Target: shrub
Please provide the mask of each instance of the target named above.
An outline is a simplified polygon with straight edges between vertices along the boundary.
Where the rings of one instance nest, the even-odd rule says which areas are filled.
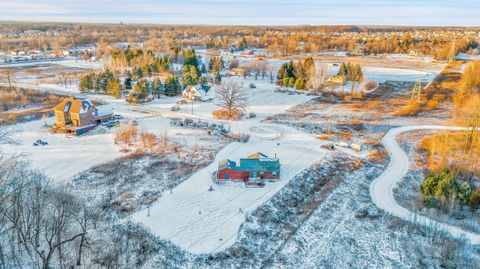
[[[429,174],[422,184],[420,186],[420,190],[424,197],[424,202],[427,207],[432,204],[430,200],[432,199],[438,199],[442,197],[448,198],[454,191],[455,183],[453,175],[446,169],[445,169],[439,173],[435,173]]]
[[[478,189],[477,189],[471,193],[468,205],[472,211],[476,211],[480,206],[480,188]]]
[[[128,126],[119,130],[116,134],[114,140],[115,144],[121,143],[125,145],[133,145],[136,139],[137,133],[138,135],[138,130],[136,126],[132,125],[133,126]]]
[[[230,117],[228,111],[224,110],[214,110],[212,113],[213,116],[218,119],[227,120],[238,120],[242,118],[243,116],[243,112],[239,111],[233,111],[232,115]]]

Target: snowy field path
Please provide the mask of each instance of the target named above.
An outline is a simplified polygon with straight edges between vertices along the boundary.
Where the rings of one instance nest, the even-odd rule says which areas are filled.
[[[433,226],[450,233],[456,237],[464,237],[474,244],[480,244],[480,234],[469,232],[457,227],[435,221],[415,213],[405,208],[398,204],[394,197],[393,191],[397,184],[406,174],[410,168],[410,162],[406,153],[401,148],[395,138],[400,134],[405,132],[421,130],[464,130],[464,128],[458,127],[438,126],[420,125],[418,126],[408,126],[391,129],[386,134],[382,140],[382,142],[389,154],[390,158],[390,162],[387,168],[379,177],[374,180],[370,186],[370,192],[372,199],[376,206],[395,216],[408,221],[414,221],[422,225]]]

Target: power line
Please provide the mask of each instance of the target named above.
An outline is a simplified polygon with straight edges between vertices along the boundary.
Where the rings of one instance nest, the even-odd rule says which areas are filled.
[[[424,58],[424,54],[421,52],[419,52],[417,57],[419,60],[419,71],[417,79],[414,86],[412,90],[411,99],[411,101],[415,101],[416,102],[420,101],[421,97],[421,92],[423,89],[423,70]]]

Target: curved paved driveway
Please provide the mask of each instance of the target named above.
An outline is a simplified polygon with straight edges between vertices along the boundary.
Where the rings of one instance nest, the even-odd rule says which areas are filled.
[[[410,168],[410,162],[406,154],[397,143],[396,138],[398,135],[404,132],[420,130],[464,130],[464,128],[459,127],[439,126],[422,125],[418,126],[409,126],[396,128],[389,130],[383,138],[382,142],[389,154],[390,158],[390,162],[387,168],[379,177],[374,180],[370,186],[370,192],[372,199],[376,206],[395,216],[408,221],[414,221],[423,225],[435,226],[442,230],[447,231],[456,237],[464,237],[474,244],[480,244],[480,234],[473,233],[454,226],[438,222],[415,213],[405,208],[398,204],[394,197],[393,190],[397,184],[406,174]]]

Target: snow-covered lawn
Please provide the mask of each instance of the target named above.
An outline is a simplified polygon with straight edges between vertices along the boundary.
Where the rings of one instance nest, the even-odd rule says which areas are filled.
[[[113,134],[102,134],[79,137],[73,137],[60,134],[51,134],[48,127],[44,127],[44,120],[38,120],[16,125],[12,138],[17,144],[0,145],[0,150],[6,153],[11,154],[20,155],[30,161],[31,161],[32,167],[38,169],[45,174],[58,182],[66,181],[75,175],[93,166],[122,156],[117,147],[113,142]],[[33,143],[39,139],[48,142],[48,145],[42,146],[33,146]],[[48,120],[52,122],[53,118]]]
[[[209,253],[224,250],[235,242],[238,230],[245,219],[245,215],[252,211],[269,199],[285,185],[292,178],[306,168],[323,158],[325,154],[320,147],[321,143],[300,133],[288,133],[283,140],[254,142],[244,144],[238,143],[231,143],[218,153],[213,163],[196,173],[184,182],[172,190],[172,194],[164,194],[151,208],[139,212],[134,215],[134,219],[146,225],[151,231],[193,253]],[[276,155],[281,161],[281,180],[274,183],[269,183],[263,188],[245,188],[242,184],[220,186],[212,183],[212,173],[218,168],[218,162],[226,158],[235,160],[258,151],[272,156]],[[207,191],[212,185],[215,191]]]

